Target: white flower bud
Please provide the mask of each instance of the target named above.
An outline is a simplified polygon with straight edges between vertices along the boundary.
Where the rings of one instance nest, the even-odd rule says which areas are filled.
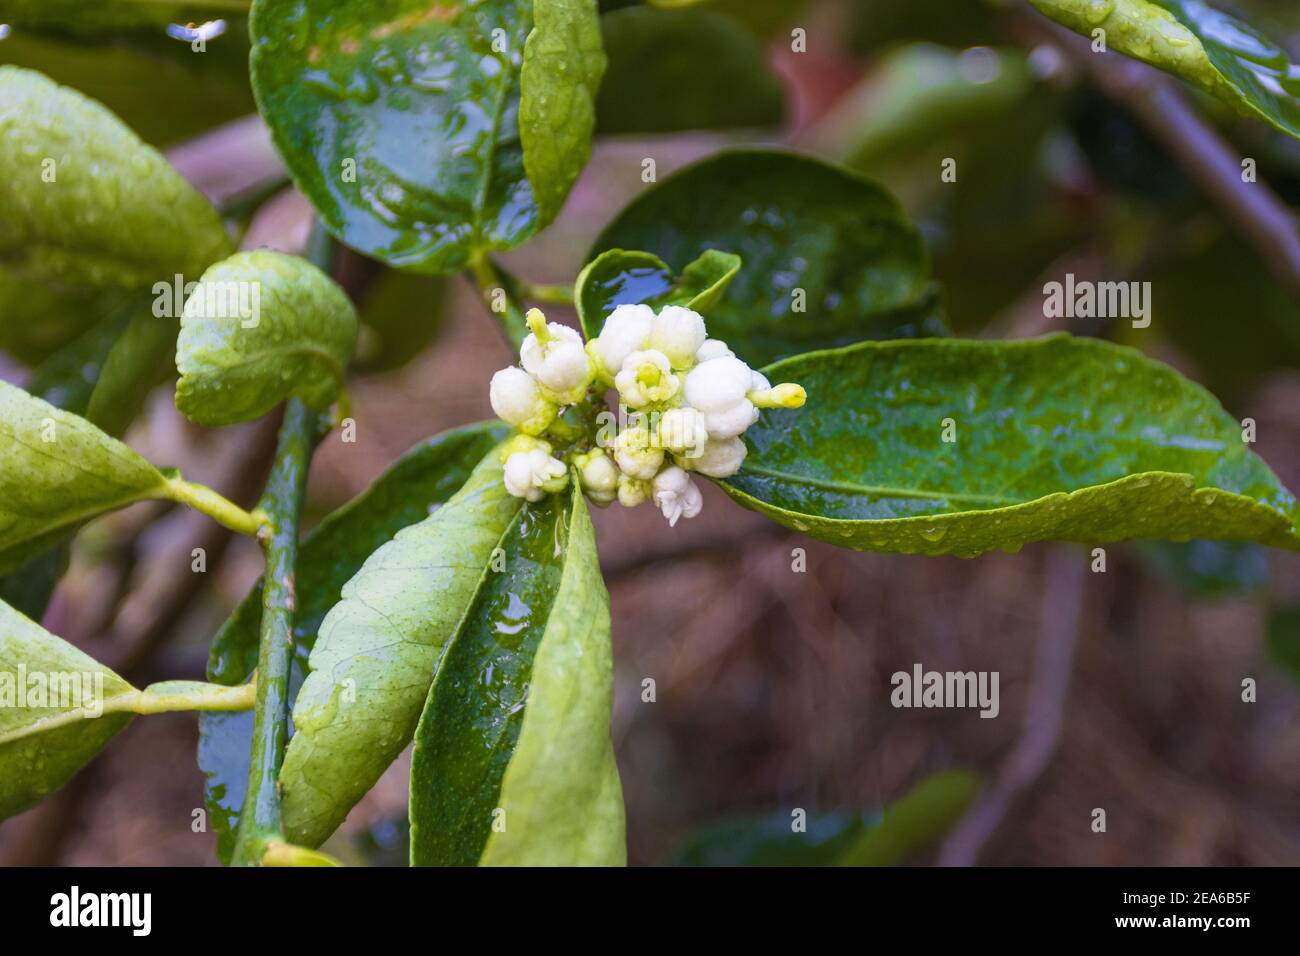
[[[665,450],[691,457],[699,456],[708,438],[705,416],[695,408],[687,406],[667,410],[660,416],[658,428],[658,445]]]
[[[564,464],[540,449],[512,453],[506,461],[503,470],[505,488],[511,495],[535,502],[541,499],[545,493],[552,493],[563,489],[567,481],[567,470]]]
[[[692,310],[678,306],[667,306],[655,317],[648,342],[648,347],[659,351],[666,355],[673,368],[687,369],[695,363],[697,350],[702,346],[707,337],[703,318]]]
[[[577,331],[557,323],[546,323],[540,310],[534,309],[528,313],[528,324],[534,331],[526,337],[521,347],[521,362],[525,371],[532,375],[543,387],[553,393],[551,397],[565,404],[580,400],[593,375],[584,345]]]
[[[705,445],[701,454],[697,457],[683,462],[690,469],[713,478],[723,478],[735,474],[740,468],[747,454],[747,447],[739,436],[725,439],[710,439]]]
[[[759,413],[754,404],[748,400],[743,399],[723,409],[706,413],[705,422],[708,435],[711,440],[718,440],[732,438],[740,435],[758,419]]]
[[[626,428],[620,432],[615,441],[614,457],[621,471],[630,477],[645,480],[653,478],[662,464],[664,456],[663,450],[653,446],[648,429],[644,426]]]
[[[493,410],[499,418],[528,435],[537,435],[544,431],[554,419],[558,410],[557,405],[543,396],[537,382],[525,371],[517,367],[509,367],[495,373],[490,384],[490,399]]]
[[[654,501],[673,527],[680,518],[694,518],[702,508],[702,496],[698,488],[685,471],[676,465],[664,469],[655,476],[652,484]]]
[[[615,379],[615,385],[623,402],[631,408],[643,408],[651,404],[667,401],[679,391],[680,379],[671,372],[670,360],[662,353],[654,350],[645,350],[629,353]]]
[[[609,504],[615,497],[618,489],[620,472],[608,455],[601,449],[597,448],[583,454],[575,455],[573,461],[579,472],[580,483],[584,491],[592,500],[601,505]]]
[[[599,335],[588,344],[589,351],[597,366],[596,370],[610,385],[630,354],[643,348],[649,336],[655,315],[654,311],[650,306],[625,304],[616,307],[607,318]]]
[[[650,496],[652,489],[651,483],[646,480],[632,478],[624,474],[619,476],[617,496],[620,503],[626,507],[635,507],[645,502]]]
[[[686,403],[706,413],[724,410],[743,400],[752,387],[753,373],[744,362],[734,357],[721,357],[702,362],[687,374],[685,384],[685,397]]]
[[[751,371],[751,380],[750,391],[760,391],[765,392],[771,389],[769,380],[761,373],[757,371]]]
[[[702,363],[717,358],[734,357],[734,353],[723,341],[716,339],[707,339],[698,349],[695,356],[695,362]]]

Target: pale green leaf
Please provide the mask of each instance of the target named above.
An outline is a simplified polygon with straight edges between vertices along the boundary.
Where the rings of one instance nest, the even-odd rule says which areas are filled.
[[[523,504],[505,490],[496,451],[482,460],[459,493],[425,520],[406,528],[372,554],[342,590],[342,598],[324,618],[309,660],[310,671],[293,706],[294,735],[289,742],[281,777],[285,834],[295,843],[317,847],[339,824],[412,738],[439,660],[486,574],[493,554]]]
[[[750,452],[741,470],[722,485],[740,503],[818,539],[861,550],[970,556],[995,548],[1014,550],[1033,540],[1065,540],[1089,544],[1136,538],[1236,540],[1300,550],[1295,499],[1243,440],[1242,428],[1208,392],[1138,352],[1101,341],[1057,335],[1029,341],[918,340],[864,344],[790,358],[763,370],[773,382],[795,381],[807,388],[807,406],[796,410],[769,410],[744,434]]]
[[[30,70],[5,65],[0,68],[0,165],[6,172],[0,179],[0,260],[31,277],[83,286],[112,286],[144,291],[179,274],[191,279],[231,250],[231,242],[215,209],[158,154],[101,105]]]
[[[533,0],[533,28],[526,41],[520,81],[519,130],[524,166],[542,222],[550,222],[559,212],[588,159],[595,120],[594,100],[606,66],[596,0]]]
[[[207,425],[224,425],[255,419],[292,395],[318,411],[327,407],[338,393],[357,337],[357,316],[343,289],[305,259],[270,251],[241,252],[209,268],[186,303],[177,344],[176,364],[180,373],[175,398],[177,408],[193,421]]]

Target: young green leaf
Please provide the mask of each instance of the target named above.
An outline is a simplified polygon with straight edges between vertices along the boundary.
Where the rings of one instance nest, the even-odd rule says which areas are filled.
[[[558,214],[589,157],[595,121],[595,99],[606,65],[596,0],[533,0],[534,27],[526,39],[520,80],[519,129],[525,172],[532,187],[540,221],[546,224]]]
[[[404,528],[417,523],[455,494],[485,455],[508,436],[509,428],[500,422],[487,422],[450,431],[421,442],[401,457],[362,494],[325,518],[301,543],[295,570],[298,601],[294,619],[290,704],[296,699],[320,625],[330,608],[339,602],[341,589],[357,573],[369,555]],[[206,797],[222,860],[228,860],[248,778],[252,715],[245,713],[213,713],[200,716],[199,765],[206,776]],[[257,664],[262,594],[259,581],[219,630],[211,645],[208,679],[229,686],[247,681]]]
[[[60,787],[135,715],[187,709],[243,709],[252,705],[251,688],[228,688],[196,682],[177,681],[154,684],[141,691],[70,644],[53,635],[7,605],[0,602],[0,821],[25,809]]]
[[[0,572],[15,568],[85,520],[140,500],[167,496],[168,480],[149,462],[84,419],[64,411],[9,384],[0,381],[0,437],[8,451],[0,464]]]
[[[175,406],[193,421],[206,425],[225,425],[255,419],[292,395],[318,411],[328,407],[343,385],[344,372],[357,338],[357,317],[344,291],[307,260],[267,250],[238,253],[209,268],[186,302],[177,344],[176,363],[180,376],[176,387]]]
[[[1099,30],[1108,47],[1174,74],[1246,113],[1261,119],[1300,139],[1300,74],[1281,45],[1271,41],[1245,23],[1199,0],[1030,0],[1038,10],[1083,35],[1095,39]]]
[[[637,249],[653,253],[674,269],[681,269],[707,249],[722,249],[739,255],[746,265],[708,319],[709,334],[727,342],[742,359],[756,366],[787,356],[871,338],[897,338],[942,334],[945,326],[936,312],[926,252],[920,237],[892,197],[876,184],[814,159],[778,151],[746,150],[721,153],[679,172],[634,200],[597,239],[587,260],[611,249]]]
[[[779,125],[785,113],[784,89],[768,65],[765,49],[757,38],[734,19],[709,11],[658,11],[644,7],[635,7],[603,15],[600,25],[610,65],[596,102],[597,128],[603,134],[668,133],[699,129],[759,128]]]
[[[845,850],[838,862],[839,866],[894,866],[904,862],[921,848],[945,834],[965,813],[977,796],[980,786],[980,777],[967,771],[953,770],[934,774],[923,779],[897,800],[885,807],[879,822],[858,836]]]
[[[229,253],[232,244],[216,211],[163,158],[99,104],[35,72],[12,66],[0,66],[0,164],[7,172],[0,180],[0,205],[6,212],[0,227],[0,259],[29,276],[79,286],[114,286],[144,291],[176,274],[196,276],[210,263]]]
[[[575,486],[572,491],[567,545],[555,541],[553,548],[564,551],[563,571],[532,662],[521,728],[495,800],[500,813],[495,815],[479,865],[545,866],[626,864],[625,818],[621,787],[609,733],[613,690],[609,602],[599,566],[593,526],[581,491]],[[416,816],[412,816],[412,858],[421,851]],[[426,732],[434,736],[440,729],[431,723]],[[413,788],[417,779],[413,763]]]
[[[579,831],[568,818],[584,822],[607,785],[617,787],[616,771],[611,783],[606,762],[610,695],[608,610],[582,494],[575,492],[565,501],[554,495],[537,505],[526,505],[503,540],[504,556],[499,569],[488,575],[443,655],[416,732],[410,786],[411,858],[412,865],[475,865],[495,828],[530,827],[512,851],[540,861],[599,864],[622,862],[622,820],[608,819],[602,831]],[[531,778],[515,781],[511,808],[503,803],[503,778],[517,762]],[[549,794],[535,787],[533,778],[560,777]],[[537,724],[524,739],[520,731],[535,712]],[[564,695],[560,705],[549,698],[554,694]],[[569,663],[581,657],[581,668]]]
[[[587,156],[591,85],[599,73],[595,12],[590,0],[488,0],[470,5],[438,0],[308,0],[296,5],[256,0],[250,26],[254,42],[250,63],[258,104],[294,180],[312,202],[331,231],[350,246],[393,265],[431,274],[465,268],[477,254],[516,246],[531,237],[555,211]],[[557,139],[550,130],[553,109],[565,109],[572,122]],[[522,89],[527,43],[533,43],[527,89]],[[532,40],[535,7],[545,13]]]
[[[597,336],[610,312],[620,304],[647,303],[658,309],[668,305],[680,305],[711,315],[742,266],[739,256],[710,249],[684,267],[679,277],[658,257],[650,253],[613,249],[599,255],[582,270],[575,284],[575,303],[585,335],[589,339]]]
[[[286,836],[294,843],[318,847],[411,739],[439,661],[523,502],[506,492],[495,450],[480,462],[456,496],[426,519],[408,527],[368,557],[360,571],[342,588],[342,598],[326,616],[309,659],[310,673],[302,685],[293,709],[294,736],[290,740],[280,778]]]
[[[1243,441],[1242,427],[1203,389],[1133,350],[1096,340],[1057,335],[1035,340],[1006,342],[941,340],[870,343],[795,357],[764,370],[775,381],[797,381],[807,389],[808,404],[798,411],[770,410],[745,435],[751,451],[740,472],[722,485],[738,502],[813,537],[860,550],[973,556],[994,548],[1013,550],[1030,541],[1056,539],[1092,544],[1132,538],[1249,540],[1290,549],[1300,548],[1295,499]]]

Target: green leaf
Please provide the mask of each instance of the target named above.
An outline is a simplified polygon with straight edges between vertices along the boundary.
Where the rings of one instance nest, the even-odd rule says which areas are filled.
[[[118,675],[6,605],[0,603],[0,821],[26,809],[63,785],[130,721],[128,714],[106,713],[97,718],[59,724],[43,732],[34,732],[41,722],[76,714],[82,706],[92,708],[115,696],[132,693],[135,689]],[[42,698],[33,696],[43,686]]]
[[[231,689],[198,682],[173,681],[154,684],[141,691],[70,644],[53,635],[7,605],[0,602],[0,821],[29,807],[62,785],[135,715],[189,709],[247,708],[253,704],[252,688]]]
[[[971,772],[957,770],[937,773],[925,778],[900,798],[886,807],[878,824],[860,835],[845,851],[838,863],[842,866],[894,866],[905,861],[920,849],[943,835],[963,816],[976,797],[980,786],[980,778]]]
[[[1217,541],[1191,541],[1186,543],[1164,542],[1148,542],[1141,545],[1138,553],[1147,565],[1163,578],[1186,593],[1205,600],[1266,590],[1270,581],[1268,550],[1255,544]]]
[[[1198,0],[1031,0],[1039,11],[1088,37],[1096,30],[1104,31],[1108,48],[1128,55],[1180,77],[1208,93],[1300,139],[1300,75],[1283,48],[1244,23]]]
[[[360,571],[342,588],[342,598],[325,617],[309,660],[311,672],[301,686],[293,711],[294,734],[289,743],[280,779],[286,836],[294,843],[315,847],[331,834],[412,738],[440,657],[487,572],[488,564],[523,504],[507,493],[495,450],[485,457],[454,497],[425,520],[406,528],[368,557]]]
[[[60,350],[69,346],[101,320],[110,315],[121,305],[122,297],[119,292],[59,287],[21,275],[0,265],[0,348],[25,364],[36,365],[50,358]]]
[[[737,253],[745,264],[723,301],[707,316],[709,335],[726,341],[741,358],[756,366],[791,355],[872,338],[900,338],[943,333],[929,281],[929,263],[920,237],[892,197],[876,184],[814,159],[779,151],[747,150],[722,153],[681,171],[635,199],[596,240],[588,260],[609,249],[639,249],[658,255],[671,268],[680,270],[709,248]]]
[[[379,373],[402,367],[424,351],[443,327],[447,309],[447,281],[440,277],[424,276],[387,269],[371,283],[358,307],[361,326],[354,366],[367,373]]]
[[[0,382],[0,435],[7,450],[0,468],[0,572],[11,570],[85,520],[140,500],[168,496],[168,480],[149,462],[84,419],[61,410],[7,383]]]
[[[526,41],[520,81],[519,130],[525,171],[532,188],[541,223],[549,222],[559,213],[568,194],[588,160],[595,123],[595,99],[607,64],[595,0],[533,0],[534,27]]]
[[[177,344],[176,364],[181,376],[176,387],[175,406],[191,420],[204,425],[224,425],[256,419],[289,397],[296,397],[315,410],[323,410],[333,401],[343,384],[344,372],[357,338],[357,317],[343,289],[305,259],[265,250],[238,253],[208,269],[186,302]]]
[[[0,207],[6,211],[0,223],[0,259],[31,277],[83,286],[113,286],[142,291],[177,274],[193,276],[229,252],[232,244],[216,211],[162,158],[101,105],[33,71],[2,65],[0,75],[0,163],[8,171],[0,180]]]
[[[857,836],[875,824],[880,816],[878,811],[855,812],[841,811],[808,814],[804,831],[795,831],[792,827],[793,817],[790,811],[776,811],[770,814],[725,820],[704,826],[688,835],[674,855],[672,865],[691,867],[808,867],[833,865]]]
[[[539,866],[622,865],[626,863],[625,819],[621,787],[609,733],[612,705],[612,661],[608,596],[599,567],[593,526],[581,490],[571,489],[571,518],[566,559],[558,590],[533,661],[521,729],[497,796],[503,827],[494,827],[488,837],[479,865]],[[412,816],[413,855],[420,842]]]
[[[307,671],[307,661],[326,613],[340,600],[342,589],[372,553],[404,528],[422,520],[459,490],[475,467],[510,431],[501,422],[488,422],[447,432],[419,443],[394,462],[366,491],[324,519],[301,543],[295,570],[297,601],[293,635],[294,657],[291,663],[290,704],[294,701]],[[206,797],[222,860],[228,860],[248,778],[253,716],[244,712],[201,715],[198,762],[206,777]],[[232,686],[248,680],[257,665],[262,593],[260,580],[218,631],[211,645],[208,679]]]
[[[596,102],[597,127],[602,134],[659,134],[701,129],[722,130],[779,126],[785,114],[785,91],[767,63],[766,52],[758,39],[732,18],[704,10],[658,10],[636,7],[607,14],[600,19],[609,68]]]
[[[647,303],[658,309],[668,305],[681,305],[710,315],[725,295],[728,287],[741,268],[741,259],[733,254],[707,249],[698,259],[686,265],[679,277],[658,257],[650,253],[613,249],[599,255],[582,270],[575,284],[575,304],[587,339],[597,337],[610,312],[620,304]]]
[[[306,0],[298,5],[256,0],[250,22],[254,45],[250,60],[255,96],[291,175],[335,235],[354,248],[390,264],[426,273],[452,272],[466,267],[476,254],[520,245],[548,222],[586,158],[589,146],[583,112],[600,64],[594,45],[595,12],[590,0],[545,0],[538,32],[533,32],[534,0],[484,0],[471,6],[440,0]],[[555,137],[551,110],[564,110],[574,126]],[[525,71],[526,41],[535,50]]]
[[[606,762],[611,687],[607,599],[597,566],[592,527],[579,492],[566,501],[557,496],[523,508],[503,541],[502,569],[488,574],[442,658],[415,735],[410,788],[411,856],[412,865],[475,865],[483,854],[495,823],[505,822],[506,832],[527,826],[514,847],[493,850],[515,862],[623,863],[622,819],[600,817],[605,828],[586,832],[586,816],[609,799],[602,789],[611,783]],[[503,791],[503,778],[517,766],[513,792]]]
[[[1095,340],[1056,335],[1035,340],[1006,342],[942,340],[871,343],[796,357],[765,369],[772,381],[798,381],[809,393],[804,409],[766,411],[745,436],[751,451],[740,472],[722,485],[738,502],[813,537],[859,550],[973,556],[996,547],[1015,551],[1026,542],[1053,539],[1093,544],[1133,538],[1204,539],[1251,541],[1292,549],[1300,548],[1295,499],[1242,441],[1241,428],[1204,389],[1130,349]]]

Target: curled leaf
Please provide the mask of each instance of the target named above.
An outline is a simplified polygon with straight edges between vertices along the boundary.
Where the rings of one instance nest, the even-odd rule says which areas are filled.
[[[327,407],[338,394],[357,335],[357,316],[345,293],[330,278],[304,259],[269,251],[241,252],[209,268],[185,303],[175,362],[180,373],[175,398],[177,408],[193,421],[206,425],[224,425],[255,419],[292,395],[318,411]]]
[[[684,306],[699,312],[710,313],[722,299],[743,264],[735,254],[709,249],[684,267],[678,276],[658,257],[650,253],[612,249],[598,256],[583,269],[575,284],[575,302],[586,338],[598,336],[607,316],[617,305],[645,303],[657,309],[670,305]]]

